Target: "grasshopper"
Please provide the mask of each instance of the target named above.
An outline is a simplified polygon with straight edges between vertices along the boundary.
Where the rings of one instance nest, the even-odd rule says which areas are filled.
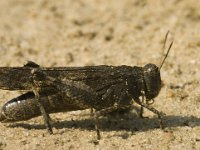
[[[0,89],[9,90],[22,90],[27,92],[5,103],[2,108],[0,114],[0,122],[10,122],[26,120],[42,115],[44,120],[45,125],[49,133],[53,133],[50,121],[49,113],[53,113],[80,110],[89,109],[93,109],[95,110],[94,114],[95,126],[98,141],[101,138],[99,128],[99,117],[119,109],[124,109],[131,108],[135,102],[136,103],[141,106],[140,116],[143,117],[143,107],[158,115],[160,127],[162,127],[162,117],[165,113],[160,112],[151,106],[150,105],[158,95],[161,88],[161,83],[160,70],[172,46],[173,42],[171,42],[166,55],[162,61],[160,67],[158,67],[154,64],[149,63],[143,67],[131,66],[110,66],[104,65],[96,66],[74,67],[41,67],[37,64],[30,61],[22,67],[0,67]],[[164,45],[166,41],[168,33],[167,32]]]

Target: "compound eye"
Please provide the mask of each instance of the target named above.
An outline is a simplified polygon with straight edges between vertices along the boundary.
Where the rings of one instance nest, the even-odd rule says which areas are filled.
[[[159,68],[156,65],[152,64],[149,64],[145,65],[143,69],[144,69],[144,77],[145,87],[146,85],[145,90],[145,94],[147,99],[151,99],[155,98],[158,94],[161,88],[161,81]]]
[[[148,64],[144,66],[144,73],[149,74],[154,74],[158,72],[159,72],[159,68],[154,64]]]

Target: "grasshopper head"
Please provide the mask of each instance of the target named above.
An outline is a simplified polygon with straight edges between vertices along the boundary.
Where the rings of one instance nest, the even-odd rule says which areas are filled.
[[[173,44],[173,40],[170,44],[166,54],[165,54],[163,59],[161,59],[161,63],[159,67],[158,67],[154,64],[152,64],[150,63],[144,66],[143,69],[144,85],[143,90],[144,90],[147,101],[149,101],[156,97],[158,95],[161,88],[161,82],[160,71],[165,61],[165,59],[166,59]],[[165,37],[163,49],[165,49],[165,46],[167,38],[169,31],[168,31]]]
[[[145,85],[144,89],[145,95],[147,100],[150,100],[154,98],[158,95],[161,88],[161,84],[160,69],[154,64],[148,64],[143,67],[144,81],[144,87]]]

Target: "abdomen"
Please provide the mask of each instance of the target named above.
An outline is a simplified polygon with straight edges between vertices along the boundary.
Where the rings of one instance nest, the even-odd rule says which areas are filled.
[[[9,122],[27,120],[41,115],[41,113],[34,95],[32,92],[28,92],[24,94],[11,100],[4,104],[4,105],[2,108],[0,115],[0,121],[5,122]],[[54,95],[48,96],[43,95],[39,98],[41,98],[41,101],[47,113],[55,113],[59,112],[72,111],[78,110],[82,109],[74,105],[66,104],[61,97],[57,94]]]

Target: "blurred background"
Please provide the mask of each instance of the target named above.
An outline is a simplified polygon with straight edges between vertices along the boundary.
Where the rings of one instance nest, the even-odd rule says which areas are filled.
[[[171,58],[182,59],[181,57],[193,53],[197,53],[197,49],[199,45],[199,24],[200,14],[199,10],[200,2],[196,1],[186,1],[178,0],[160,1],[154,0],[150,1],[142,0],[125,0],[122,2],[117,2],[113,0],[106,1],[102,0],[61,0],[57,1],[51,0],[2,0],[0,6],[0,56],[1,66],[21,66],[27,60],[33,60],[43,66],[72,66],[95,65],[103,64],[118,65],[124,64],[131,65],[143,65],[148,62],[152,62],[156,63],[155,59],[160,59],[162,52],[162,42],[167,31],[170,30],[172,36],[175,44],[171,53]],[[195,61],[195,57],[191,57],[186,61]]]
[[[167,48],[171,41],[175,41],[172,49],[161,71],[161,75],[165,85],[160,94],[156,99],[154,106],[160,110],[164,111],[167,115],[173,117],[165,119],[169,127],[175,127],[175,129],[165,133],[158,129],[138,132],[134,133],[126,131],[128,137],[124,139],[123,136],[117,136],[125,134],[120,129],[112,131],[106,132],[107,127],[104,127],[103,136],[103,140],[97,148],[93,143],[88,143],[87,139],[96,136],[94,131],[77,128],[72,131],[65,127],[57,131],[59,134],[54,136],[40,137],[40,132],[45,133],[43,129],[37,129],[27,130],[21,127],[15,129],[6,127],[3,125],[0,126],[1,130],[6,132],[0,133],[0,147],[9,149],[15,147],[14,145],[22,146],[24,149],[34,147],[42,149],[47,148],[52,149],[56,148],[61,149],[66,148],[77,149],[81,148],[90,149],[96,148],[109,149],[128,149],[132,148],[141,149],[199,149],[200,130],[198,117],[200,117],[200,112],[199,108],[200,100],[200,90],[199,86],[200,72],[200,52],[200,1],[192,0],[170,0],[166,1],[160,0],[124,0],[122,1],[110,0],[9,0],[1,0],[0,5],[0,66],[22,66],[28,60],[34,61],[40,65],[45,67],[66,66],[107,65],[119,65],[142,66],[150,62],[159,65],[161,59],[163,55],[163,43],[165,35],[169,29],[170,33],[166,45]],[[1,91],[2,104],[20,93],[16,92]],[[73,118],[73,115],[67,114],[62,114],[57,119],[64,120]],[[29,124],[44,123],[40,117],[36,122],[32,120],[28,122]],[[148,128],[148,125],[154,126],[154,121],[150,121],[144,128]],[[184,126],[187,121],[196,125],[191,127],[188,125]],[[147,111],[146,114],[152,116],[154,115]],[[82,119],[76,115],[75,120]],[[8,144],[11,139],[13,144]],[[137,125],[133,118],[133,124]],[[195,120],[190,116],[195,116]]]

